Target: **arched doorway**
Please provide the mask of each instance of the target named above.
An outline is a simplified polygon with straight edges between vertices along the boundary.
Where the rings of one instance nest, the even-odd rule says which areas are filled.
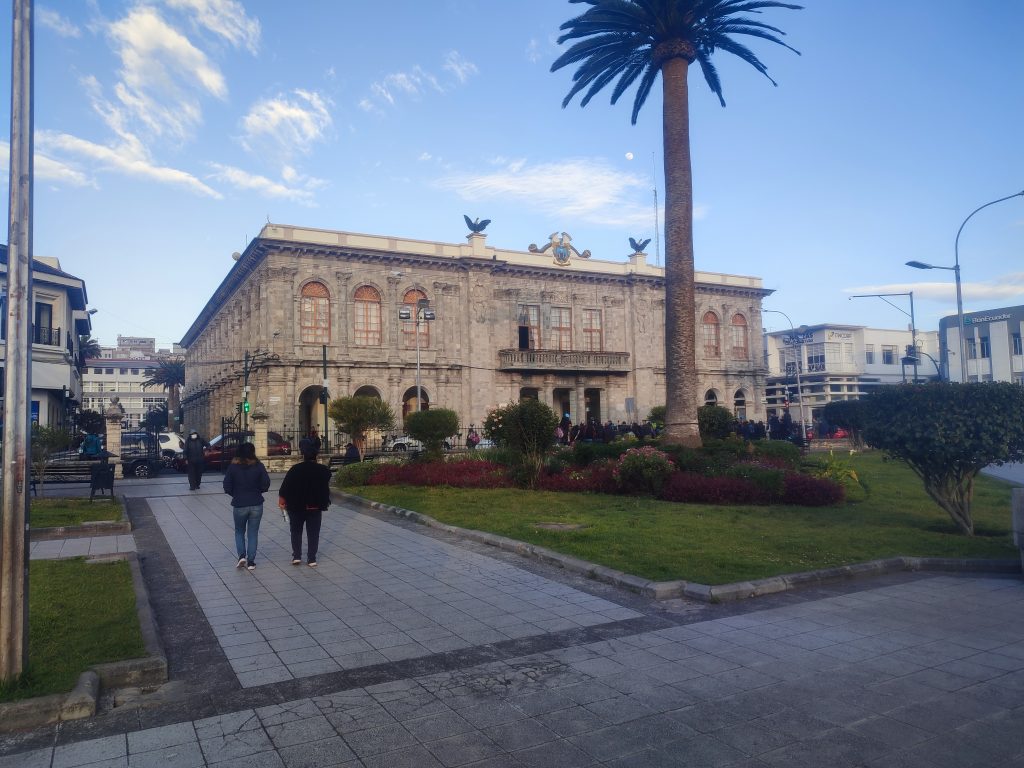
[[[382,399],[379,391],[374,387],[369,385],[365,385],[358,388],[353,395],[355,397],[369,397],[377,399]]]
[[[736,391],[734,397],[734,414],[737,420],[743,421],[747,419],[746,404],[746,398],[745,393],[742,389]]]
[[[297,429],[298,433],[295,437],[294,446],[299,438],[309,435],[314,427],[322,437],[326,432],[324,408],[320,401],[322,387],[318,385],[313,385],[305,388],[300,394],[298,400],[298,420]]]
[[[409,414],[418,410],[417,405],[417,389],[415,386],[408,389],[403,396],[402,401],[402,420],[404,425],[405,420]],[[430,401],[428,392],[426,388],[421,386],[420,389],[422,400],[419,410],[429,410]]]

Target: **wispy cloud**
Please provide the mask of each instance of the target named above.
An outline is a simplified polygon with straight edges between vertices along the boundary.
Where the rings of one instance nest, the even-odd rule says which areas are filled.
[[[543,57],[541,50],[541,43],[535,37],[528,42],[525,53],[526,60],[532,63],[538,63]]]
[[[1000,301],[1024,296],[1024,272],[1005,274],[993,281],[979,282],[963,282],[961,286],[964,301]],[[902,293],[912,291],[916,300],[927,300],[944,301],[951,300],[955,295],[955,286],[953,280],[943,281],[915,282],[856,287],[843,289],[845,293]]]
[[[314,203],[313,190],[324,183],[320,180],[302,178],[291,167],[286,167],[283,175],[285,184],[264,176],[250,173],[236,167],[213,163],[211,165],[214,170],[213,178],[242,190],[253,191],[265,197],[291,200],[311,207]],[[304,186],[295,186],[300,183]]]
[[[56,154],[68,154],[89,160],[103,168],[130,176],[150,180],[183,188],[191,192],[219,200],[223,196],[186,171],[155,164],[135,146],[124,144],[118,147],[112,147],[85,140],[65,133],[38,131],[36,138],[38,147]]]
[[[233,0],[166,0],[169,7],[193,13],[196,24],[221,37],[236,47],[243,46],[255,55],[258,51],[261,34],[260,21],[248,17],[242,4]]]
[[[296,154],[308,154],[316,142],[321,141],[333,124],[329,109],[329,101],[316,92],[297,89],[293,93],[259,101],[252,107],[242,120],[243,135],[241,140],[244,147],[251,152],[270,153],[278,162],[285,162]]]
[[[358,102],[360,108],[367,112],[382,113],[384,108],[396,106],[401,98],[419,99],[429,92],[442,94],[457,86],[464,85],[478,70],[475,64],[462,57],[457,51],[450,51],[445,56],[441,69],[445,76],[444,80],[418,64],[407,70],[391,73],[369,85],[370,94]]]
[[[523,160],[501,159],[502,168],[497,171],[479,174],[457,174],[438,180],[438,186],[452,190],[467,200],[504,198],[516,200],[548,215],[566,220],[581,219],[610,226],[651,226],[652,210],[639,200],[649,188],[649,180],[642,176],[623,172],[605,161],[592,159],[575,159],[532,165]]]
[[[87,186],[97,188],[97,183],[82,171],[65,162],[51,157],[37,150],[34,153],[34,172],[36,180],[56,182],[78,187],[83,187]],[[9,170],[9,161],[10,147],[8,141],[0,141],[0,171],[5,172]]]
[[[56,11],[49,8],[40,6],[36,10],[36,17],[41,26],[45,27],[51,30],[61,37],[68,38],[79,38],[81,35],[81,30],[76,25]]]

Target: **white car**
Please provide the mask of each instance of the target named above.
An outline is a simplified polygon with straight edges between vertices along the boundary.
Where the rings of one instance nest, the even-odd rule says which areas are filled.
[[[172,432],[164,432],[157,435],[159,441],[160,455],[173,456],[184,451],[185,445],[185,440],[180,434]]]
[[[385,436],[382,443],[382,447],[384,451],[402,452],[411,451],[422,451],[424,448],[423,444],[419,441],[406,435],[398,435],[394,436]],[[446,439],[443,446],[444,450],[451,450],[451,445],[450,441]]]

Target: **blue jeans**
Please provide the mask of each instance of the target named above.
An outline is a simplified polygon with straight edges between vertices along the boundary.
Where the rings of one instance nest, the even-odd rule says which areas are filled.
[[[257,549],[259,528],[263,512],[263,505],[243,506],[233,507],[233,512],[235,527],[236,550],[240,559],[245,557],[249,563],[254,561]]]

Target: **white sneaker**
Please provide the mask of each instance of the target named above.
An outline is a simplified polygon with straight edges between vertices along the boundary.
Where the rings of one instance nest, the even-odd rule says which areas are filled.
[[[236,567],[239,568],[243,568],[247,566],[247,561],[245,557],[241,557],[238,561]]]

